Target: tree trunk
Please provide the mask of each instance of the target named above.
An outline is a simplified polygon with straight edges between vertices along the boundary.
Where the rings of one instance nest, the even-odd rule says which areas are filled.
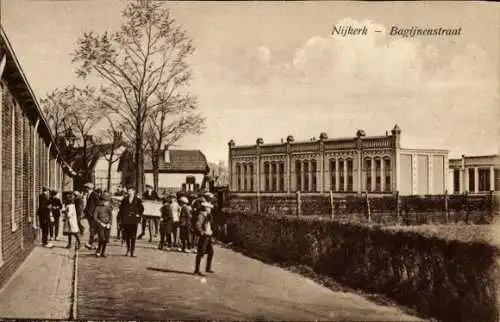
[[[142,131],[141,127],[140,122],[137,122],[136,136],[135,149],[136,169],[135,176],[135,183],[137,194],[142,194],[143,188],[144,170],[143,172],[144,164],[143,152],[142,141]]]
[[[153,173],[153,188],[158,194],[159,178],[159,154],[157,153],[153,153],[152,159]]]
[[[110,155],[110,157],[108,161],[108,167],[107,184],[107,191],[110,192],[111,192],[111,176],[113,160],[114,148],[113,146]]]

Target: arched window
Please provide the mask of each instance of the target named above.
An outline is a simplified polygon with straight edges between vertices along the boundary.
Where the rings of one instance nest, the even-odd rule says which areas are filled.
[[[270,186],[269,175],[270,167],[269,162],[265,162],[264,165],[265,183],[265,189],[263,189],[267,192],[270,191]]]
[[[304,181],[303,187],[302,191],[309,191],[309,161],[307,160],[306,159],[303,163]]]
[[[353,187],[353,161],[352,159],[348,159],[346,160],[347,176],[347,191],[351,192],[354,190]]]
[[[236,166],[236,170],[237,186],[237,191],[241,191],[241,167],[240,163],[237,163]]]
[[[375,191],[377,192],[381,192],[381,179],[382,175],[381,170],[381,159],[377,157],[374,159],[375,167]]]
[[[336,160],[334,159],[330,159],[330,190],[333,191],[337,191],[336,184],[336,173],[337,169],[336,165]]]
[[[297,160],[295,166],[296,184],[296,191],[302,191],[302,172],[301,174],[302,169],[302,165],[300,160]]]
[[[246,191],[248,190],[247,183],[247,164],[243,164],[243,190]]]
[[[311,190],[312,192],[316,192],[317,190],[317,173],[316,175],[317,168],[317,164],[315,159],[311,160]]]
[[[254,190],[254,171],[253,164],[249,164],[249,172],[250,180],[249,178],[250,184],[250,188],[249,190],[253,192]]]
[[[339,180],[339,190],[340,192],[344,192],[345,191],[344,186],[345,179],[344,174],[344,161],[343,159],[339,159],[338,162]]]
[[[271,169],[272,187],[272,191],[275,192],[277,191],[277,166],[276,162],[272,162],[271,165]]]
[[[285,182],[284,178],[285,174],[284,169],[284,162],[280,162],[279,165],[279,171],[280,187],[280,191],[285,191]]]
[[[390,158],[387,157],[383,159],[384,165],[384,181],[385,179],[384,186],[384,190],[385,192],[389,192],[392,191],[391,183],[392,185],[391,179],[391,175],[392,171],[391,166],[391,162]]]
[[[372,189],[372,181],[371,168],[372,170],[371,164],[371,160],[370,158],[366,158],[364,161],[364,170],[366,181],[366,191],[370,192]]]

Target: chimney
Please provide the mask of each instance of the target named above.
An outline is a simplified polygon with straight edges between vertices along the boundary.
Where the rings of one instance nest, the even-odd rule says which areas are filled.
[[[169,151],[170,152],[168,148],[168,145],[164,145],[164,162],[166,163],[170,163],[170,155]]]

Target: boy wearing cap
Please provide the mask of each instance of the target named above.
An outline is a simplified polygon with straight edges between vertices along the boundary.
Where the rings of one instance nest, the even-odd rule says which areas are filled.
[[[179,198],[180,204],[181,206],[179,223],[180,229],[180,236],[182,247],[182,252],[187,252],[191,247],[190,237],[191,221],[191,208],[189,202],[187,198],[183,196],[183,197]],[[187,250],[186,248],[187,245]]]
[[[197,252],[195,264],[195,269],[194,274],[202,276],[204,275],[200,272],[200,266],[202,257],[207,253],[206,272],[209,273],[213,273],[211,266],[214,253],[212,242],[212,237],[213,233],[212,228],[213,226],[212,221],[212,217],[210,212],[213,207],[211,203],[205,202],[201,204],[201,211],[198,216],[198,220],[196,226],[199,236],[197,248]]]
[[[59,193],[55,190],[50,191],[51,196],[50,200],[52,217],[53,217],[53,221],[51,221],[49,229],[50,236],[50,240],[54,240],[57,241],[58,239],[59,233],[60,219],[62,207],[63,206],[61,200],[60,200],[57,195]]]
[[[160,221],[160,241],[158,249],[162,249],[166,241],[168,249],[169,251],[172,246],[172,236],[171,236],[173,224],[173,218],[172,209],[170,205],[170,199],[167,197],[163,197],[163,205],[160,209],[161,216]]]
[[[94,212],[94,222],[97,228],[98,234],[98,246],[96,252],[96,257],[106,257],[105,254],[106,246],[109,241],[110,232],[112,219],[112,207],[110,203],[110,196],[108,192],[103,192],[100,199],[100,204],[96,208]]]

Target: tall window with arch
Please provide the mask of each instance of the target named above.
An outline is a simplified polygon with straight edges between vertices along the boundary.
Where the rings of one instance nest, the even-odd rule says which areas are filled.
[[[336,172],[337,170],[336,165],[336,160],[334,159],[330,159],[330,168],[329,166],[330,172],[330,190],[332,191],[336,191]]]
[[[377,157],[374,161],[375,163],[375,191],[377,192],[381,192],[381,175],[382,177],[381,170],[381,159]]]
[[[309,191],[309,161],[307,160],[306,159],[303,163],[304,180],[303,189],[301,189],[305,192]]]
[[[275,192],[277,191],[277,166],[276,162],[272,162],[271,165],[271,169],[272,187],[272,191]]]
[[[312,160],[311,161],[311,190],[312,192],[316,192],[317,190],[317,172],[316,174],[317,168],[317,164],[315,159],[314,159]]]
[[[248,177],[247,170],[247,164],[244,164],[242,165],[243,169],[243,190],[246,191],[248,190],[247,183],[247,175]]]
[[[254,190],[254,168],[252,163],[250,164],[249,165],[249,174],[250,188],[249,190],[253,192]]]
[[[237,185],[237,190],[240,191],[242,190],[241,185],[241,167],[240,163],[237,163],[236,165],[236,169]]]
[[[339,191],[344,192],[344,179],[345,181],[344,174],[344,160],[340,159],[341,160],[338,160],[339,178]]]
[[[295,162],[295,166],[296,184],[296,191],[302,191],[302,165],[300,160],[298,160]]]
[[[346,160],[347,176],[347,191],[351,192],[354,190],[353,185],[353,161],[352,159],[348,159]]]
[[[372,189],[372,178],[371,171],[372,169],[371,164],[371,160],[370,158],[366,158],[364,161],[364,168],[366,183],[366,187],[365,185],[366,191],[370,192]]]
[[[285,181],[284,179],[285,175],[284,166],[284,162],[280,162],[279,165],[279,171],[280,187],[280,191],[285,191]]]
[[[270,192],[270,185],[269,176],[270,166],[269,162],[265,162],[264,165],[265,187],[264,191],[268,192],[269,190]]]
[[[391,166],[391,162],[390,158],[387,157],[383,159],[384,165],[384,191],[387,192],[393,191],[392,190],[391,183],[392,185],[391,178],[392,169]]]

